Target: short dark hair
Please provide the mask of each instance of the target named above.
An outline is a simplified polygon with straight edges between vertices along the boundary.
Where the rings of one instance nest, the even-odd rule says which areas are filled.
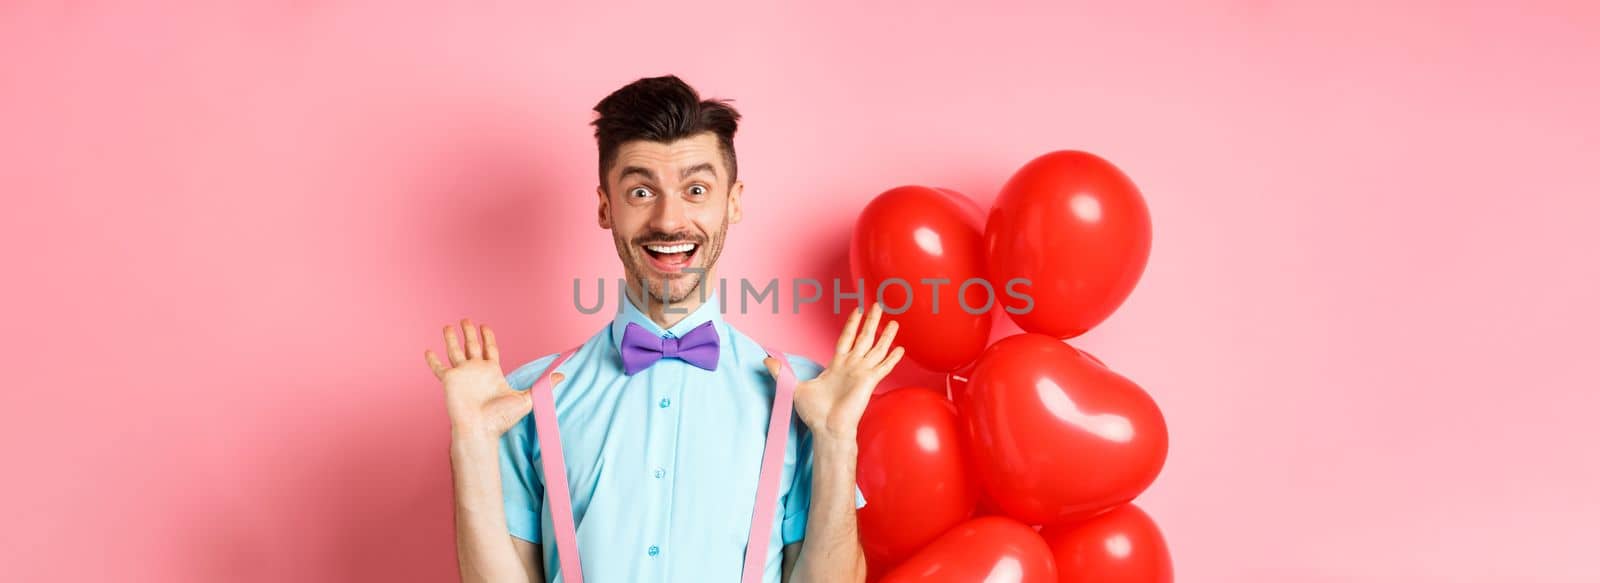
[[[593,110],[599,115],[592,123],[599,150],[599,175],[601,188],[608,188],[607,176],[616,159],[620,145],[631,141],[640,140],[668,143],[709,131],[716,135],[729,175],[729,185],[737,178],[737,165],[733,141],[740,115],[726,100],[716,99],[701,100],[698,92],[674,75],[639,79],[613,92],[598,103]]]

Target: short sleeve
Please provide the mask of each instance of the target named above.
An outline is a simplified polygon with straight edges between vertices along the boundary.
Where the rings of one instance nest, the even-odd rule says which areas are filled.
[[[500,439],[499,458],[502,493],[508,531],[512,536],[534,543],[541,543],[541,517],[544,495],[543,479],[534,467],[537,442],[533,417],[528,415],[505,433]],[[521,366],[506,377],[513,390],[527,391],[536,379],[554,360],[557,355],[550,355]]]
[[[808,522],[812,490],[814,459],[813,437],[811,431],[802,424],[797,417],[792,421],[797,427],[797,466],[789,492],[784,501],[784,513],[781,527],[782,541],[785,545],[803,540]],[[798,380],[808,380],[820,374],[822,367],[814,362],[802,357],[790,356],[790,364]],[[858,510],[867,504],[858,484],[855,488],[855,506]]]

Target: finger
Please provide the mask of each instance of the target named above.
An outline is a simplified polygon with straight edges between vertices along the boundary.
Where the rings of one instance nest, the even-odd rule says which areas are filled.
[[[448,369],[442,365],[437,356],[429,349],[425,349],[425,358],[434,374],[439,380],[443,380],[444,375]]]
[[[552,386],[558,384],[563,381],[565,377],[563,373],[555,372],[550,375]]]
[[[485,355],[487,359],[494,362],[498,362],[500,357],[496,340],[493,331],[485,324],[481,329],[484,339],[484,345]]]
[[[463,318],[461,323],[466,335],[466,353],[468,358],[473,359],[482,359],[482,351],[480,335],[477,326],[473,324],[470,320]]]
[[[852,353],[859,357],[864,355],[871,348],[873,336],[877,334],[877,327],[882,314],[881,304],[874,301],[852,349]]]
[[[465,362],[466,358],[464,353],[454,325],[447,325],[444,330],[444,334],[447,346],[447,355],[452,365],[459,365]]]
[[[866,356],[866,362],[871,363],[875,365],[881,362],[891,347],[898,330],[898,321],[890,320],[886,326],[883,333],[879,337]]]
[[[862,313],[859,306],[851,311],[843,330],[836,345],[836,355],[840,355],[847,354],[850,350],[858,329]]]
[[[779,376],[781,368],[781,363],[776,358],[770,357],[765,358],[763,362],[771,376],[775,378]]]
[[[882,379],[888,375],[900,361],[904,354],[904,347],[896,346],[888,355],[884,362],[873,368],[877,378]]]

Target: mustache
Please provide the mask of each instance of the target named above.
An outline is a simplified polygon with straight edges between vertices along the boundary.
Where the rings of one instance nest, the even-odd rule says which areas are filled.
[[[705,244],[707,240],[705,236],[686,231],[674,233],[669,233],[662,231],[650,231],[636,237],[631,241],[635,245],[643,245],[653,243],[665,243],[686,241],[701,246]]]

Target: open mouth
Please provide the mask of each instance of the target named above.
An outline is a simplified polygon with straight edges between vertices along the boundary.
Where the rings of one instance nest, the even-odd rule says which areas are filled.
[[[700,247],[697,243],[682,243],[648,244],[642,246],[654,269],[664,273],[679,273],[686,267],[690,266]]]

